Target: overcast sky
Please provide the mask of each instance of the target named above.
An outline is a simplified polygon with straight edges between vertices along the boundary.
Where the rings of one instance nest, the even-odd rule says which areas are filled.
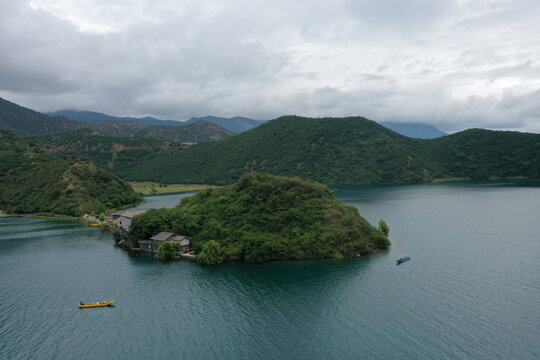
[[[39,111],[51,111],[68,108],[104,112],[112,115],[153,116],[163,119],[184,119],[200,115],[246,116],[258,119],[271,119],[284,114],[311,116],[338,116],[361,115],[377,121],[427,122],[449,132],[474,127],[540,132],[540,0],[495,1],[441,0],[288,0],[159,1],[143,0],[0,0],[0,97]]]

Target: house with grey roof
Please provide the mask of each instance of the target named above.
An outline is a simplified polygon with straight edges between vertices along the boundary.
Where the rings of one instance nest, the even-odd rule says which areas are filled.
[[[122,235],[126,235],[129,230],[132,222],[133,217],[140,215],[146,212],[151,209],[138,209],[134,210],[128,210],[116,212],[111,214],[113,219],[114,225],[117,228],[121,231]]]
[[[159,246],[165,242],[180,242],[181,253],[186,253],[189,249],[190,241],[187,237],[168,232],[161,232],[151,237],[149,240],[139,240],[139,249],[144,252],[157,253]]]

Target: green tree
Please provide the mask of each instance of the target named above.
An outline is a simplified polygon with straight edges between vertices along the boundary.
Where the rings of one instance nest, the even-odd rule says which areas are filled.
[[[223,262],[225,257],[224,252],[221,246],[218,242],[214,240],[210,240],[204,245],[203,250],[198,256],[197,258],[199,262],[204,265],[211,265],[218,264]]]
[[[100,214],[105,212],[106,210],[104,206],[101,202],[98,202],[96,206],[95,213],[96,214]]]
[[[390,231],[389,227],[386,222],[382,219],[381,219],[378,224],[378,228],[387,238],[389,235],[389,231]]]
[[[104,222],[106,218],[106,216],[102,211],[99,216],[99,220],[102,222]]]
[[[180,258],[179,253],[180,255],[180,243],[176,241],[172,242],[168,241],[161,244],[158,249],[158,253],[154,256],[158,259],[163,260],[171,260]]]

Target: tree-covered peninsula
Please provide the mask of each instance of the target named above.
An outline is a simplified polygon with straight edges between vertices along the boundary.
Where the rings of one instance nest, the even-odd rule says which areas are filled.
[[[0,209],[9,213],[27,214],[32,213],[46,213],[58,215],[80,216],[85,213],[97,212],[137,203],[142,201],[142,197],[132,189],[130,185],[122,180],[107,169],[86,158],[70,156],[55,156],[47,153],[38,147],[29,145],[17,137],[11,132],[0,130]]]
[[[389,239],[379,230],[370,225],[358,212],[356,208],[345,205],[333,197],[334,192],[322,184],[299,178],[280,177],[267,174],[246,174],[236,184],[202,191],[193,196],[184,198],[174,209],[151,210],[133,219],[130,235],[133,241],[147,239],[160,231],[168,231],[188,236],[192,242],[192,248],[198,255],[198,261],[203,264],[214,264],[230,261],[240,261],[258,263],[276,260],[341,258],[368,254],[390,247]]]

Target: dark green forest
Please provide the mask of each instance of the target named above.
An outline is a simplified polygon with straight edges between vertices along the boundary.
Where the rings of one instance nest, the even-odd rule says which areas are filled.
[[[390,241],[382,232],[372,226],[360,215],[355,207],[347,206],[334,198],[334,192],[323,185],[306,179],[279,177],[267,174],[246,174],[234,185],[202,191],[193,196],[184,198],[176,208],[151,210],[133,219],[130,237],[135,241],[149,238],[160,231],[169,231],[190,237],[193,249],[198,253],[198,261],[203,264],[214,264],[229,261],[241,261],[257,263],[275,260],[337,258],[363,255],[390,247]]]
[[[222,184],[232,183],[242,174],[253,171],[270,173],[285,176],[301,176],[330,185],[375,183],[417,183],[449,178],[480,179],[515,177],[540,178],[540,135],[524,133],[473,129],[435,139],[426,140],[409,138],[392,131],[370,120],[360,117],[338,118],[306,118],[294,116],[285,116],[261,125],[251,130],[217,142],[196,145],[177,153],[158,156],[149,161],[141,161],[135,166],[117,171],[121,177],[131,180],[149,180],[167,183],[199,183]]]
[[[79,216],[85,213],[92,213],[99,209],[112,209],[140,202],[143,198],[132,190],[131,186],[107,169],[86,158],[75,156],[56,156],[47,153],[35,145],[31,146],[17,137],[13,133],[0,130],[0,209],[12,213],[45,213],[62,215]]]
[[[0,129],[13,131],[19,135],[24,135],[40,133],[48,133],[72,130],[78,126],[78,122],[62,116],[50,116],[25,108],[1,98],[0,99]]]

